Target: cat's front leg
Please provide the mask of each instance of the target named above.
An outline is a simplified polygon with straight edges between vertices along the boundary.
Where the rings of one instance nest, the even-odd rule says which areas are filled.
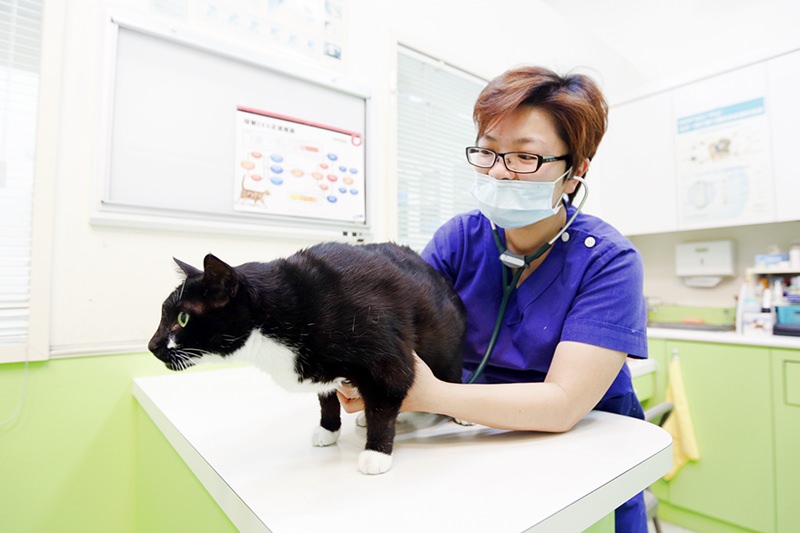
[[[335,391],[319,394],[319,399],[321,411],[320,425],[316,427],[312,435],[312,444],[315,446],[328,446],[336,443],[339,437],[341,424],[340,404]]]
[[[388,403],[379,406],[371,405],[367,402],[365,411],[367,426],[367,439],[365,450],[360,453],[358,461],[358,468],[362,473],[371,475],[384,473],[391,469],[393,445],[396,430],[395,426],[400,407],[400,402],[395,405]]]

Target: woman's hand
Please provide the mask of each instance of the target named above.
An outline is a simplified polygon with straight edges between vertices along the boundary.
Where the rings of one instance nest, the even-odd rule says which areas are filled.
[[[401,411],[415,411],[432,412],[428,406],[431,390],[440,381],[435,376],[427,364],[414,352],[415,366],[415,378],[413,384],[406,397],[401,407]]]
[[[357,388],[355,387],[348,381],[337,387],[337,396],[343,409],[348,413],[354,413],[365,410],[364,403]]]
[[[413,384],[406,397],[401,407],[401,411],[421,411],[426,402],[429,393],[431,389],[438,381],[426,363],[414,352],[415,372],[415,378]],[[343,409],[348,413],[353,413],[364,410],[364,403],[357,388],[348,382],[343,384],[337,388],[337,396]]]

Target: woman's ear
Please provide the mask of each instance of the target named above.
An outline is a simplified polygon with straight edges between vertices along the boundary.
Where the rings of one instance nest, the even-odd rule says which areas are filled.
[[[573,173],[573,176],[583,177],[587,171],[590,163],[590,159],[586,158],[578,165]]]
[[[579,177],[583,177],[585,174],[587,172],[590,160],[587,158],[582,161],[579,165],[577,165],[572,175]],[[573,194],[576,190],[580,182],[574,179],[570,179],[565,183],[564,192],[568,194]]]

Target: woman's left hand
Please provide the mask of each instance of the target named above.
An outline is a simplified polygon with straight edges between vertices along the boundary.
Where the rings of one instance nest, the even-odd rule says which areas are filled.
[[[414,352],[415,372],[415,378],[412,386],[407,395],[401,407],[401,411],[426,411],[425,405],[433,386],[439,382],[428,365]]]
[[[401,411],[419,411],[424,404],[424,400],[431,388],[438,380],[425,362],[415,353],[413,353],[415,366],[415,378],[413,384],[406,397],[401,407]],[[348,383],[337,387],[337,396],[343,409],[348,413],[352,413],[363,411],[365,407],[363,400],[357,388]]]
[[[347,384],[343,384],[338,387],[336,393],[342,408],[348,413],[353,413],[363,411],[365,407],[363,401],[357,388],[348,383]]]

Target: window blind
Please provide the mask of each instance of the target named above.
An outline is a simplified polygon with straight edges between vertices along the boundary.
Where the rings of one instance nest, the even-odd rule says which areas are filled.
[[[406,244],[419,251],[426,245],[438,227],[454,215],[475,208],[475,203],[470,194],[473,178],[473,168],[466,162],[464,151],[466,146],[474,144],[475,131],[472,116],[473,104],[487,81],[407,48],[399,46],[397,91],[398,125],[397,173],[398,177],[398,242]]]
[[[29,307],[31,242],[36,123],[38,100],[42,0],[0,0],[0,345],[23,344],[27,341]]]

